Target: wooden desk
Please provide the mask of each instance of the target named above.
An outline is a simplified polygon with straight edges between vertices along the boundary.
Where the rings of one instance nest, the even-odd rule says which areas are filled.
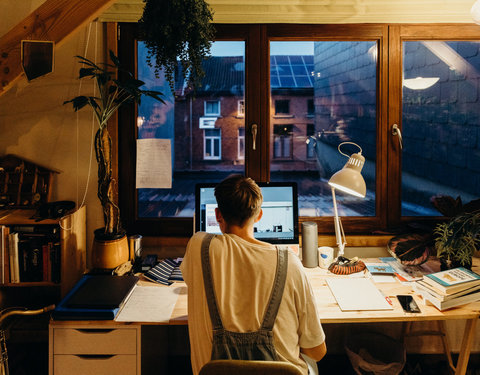
[[[305,269],[314,290],[322,324],[339,323],[363,323],[386,322],[433,321],[466,320],[466,324],[455,374],[465,374],[474,337],[477,321],[480,316],[480,301],[441,312],[432,306],[425,306],[408,285],[403,285],[399,282],[389,283],[377,283],[376,285],[385,295],[390,297],[393,303],[393,310],[379,311],[361,311],[345,312],[341,311],[325,281],[326,277],[346,277],[332,275],[319,268]],[[104,321],[90,322],[72,322],[52,321],[50,325],[50,375],[53,375],[54,337],[55,329],[80,327],[84,330],[90,326],[97,329],[102,326],[106,328],[110,325],[112,329],[120,327],[156,324],[183,325],[188,324],[187,307],[187,286],[183,283],[176,283],[168,288],[178,288],[179,295],[169,323],[150,323],[136,322],[120,324],[115,322]],[[400,294],[412,294],[421,309],[421,313],[405,313],[394,296]],[[139,281],[144,285],[153,285],[145,281]],[[138,341],[139,329],[134,339]]]

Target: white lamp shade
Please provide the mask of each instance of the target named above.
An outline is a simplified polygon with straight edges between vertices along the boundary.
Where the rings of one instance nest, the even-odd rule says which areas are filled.
[[[365,197],[366,193],[366,185],[361,173],[365,159],[359,152],[351,155],[349,159],[343,168],[332,176],[329,181],[329,185],[330,185],[339,190],[354,196],[361,197]]]
[[[478,0],[473,4],[473,5],[470,12],[473,20],[476,24],[480,24],[480,1]]]

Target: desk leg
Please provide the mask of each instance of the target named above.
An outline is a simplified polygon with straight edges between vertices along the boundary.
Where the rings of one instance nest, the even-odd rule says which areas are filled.
[[[473,318],[475,319],[470,319],[466,321],[465,329],[460,350],[456,368],[455,375],[464,375],[466,372],[469,358],[472,344],[474,337],[476,325],[478,318]]]

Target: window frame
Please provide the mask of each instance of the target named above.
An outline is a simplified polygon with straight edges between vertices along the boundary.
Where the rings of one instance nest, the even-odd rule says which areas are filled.
[[[240,160],[244,160],[245,158],[245,128],[244,126],[238,128],[237,131],[238,136],[237,137],[237,159]],[[240,135],[240,131],[243,130],[243,135]],[[241,153],[241,150],[243,149],[243,153]]]
[[[242,100],[238,100],[237,105],[237,117],[244,117],[245,115],[245,103],[244,99],[240,99]]]
[[[282,161],[289,160],[293,159],[294,150],[293,149],[293,134],[294,124],[273,124],[273,142],[272,146],[273,150],[273,157],[272,161]],[[281,127],[286,127],[290,130],[284,133],[275,131]],[[276,156],[277,144],[280,144],[280,156]],[[288,155],[285,155],[285,151],[288,146]],[[288,144],[286,144],[288,138]]]
[[[221,113],[221,104],[220,100],[212,100],[208,99],[210,100],[204,100],[204,117],[220,117]],[[216,112],[207,112],[207,109],[208,103],[216,103],[217,105],[218,111]]]
[[[269,51],[268,45],[270,41],[374,41],[377,45],[377,65],[376,168],[375,207],[376,217],[342,217],[346,235],[369,234],[379,230],[389,233],[387,229],[411,221],[436,221],[439,217],[418,217],[412,218],[400,216],[401,158],[397,140],[391,135],[391,126],[396,123],[401,129],[402,57],[402,43],[406,40],[480,40],[480,31],[476,25],[454,24],[393,24],[333,24],[323,25],[301,24],[216,24],[217,40],[245,41],[245,75],[245,174],[259,181],[269,181],[270,169],[270,131],[271,127],[269,110],[271,101]],[[135,174],[136,107],[132,105],[122,107],[119,112],[119,203],[122,210],[122,219],[128,232],[148,235],[189,237],[193,230],[193,218],[136,219],[136,207]],[[121,24],[120,42],[118,46],[119,57],[127,69],[136,69],[136,48],[133,54],[131,49],[135,42],[135,24]],[[318,224],[319,234],[333,234],[334,230],[332,217],[300,217],[299,221],[313,221]],[[251,127],[254,123],[258,126],[256,149],[252,149]]]
[[[221,142],[222,144],[221,129],[219,128],[214,128],[210,129],[204,129],[203,134],[203,159],[211,161],[218,161],[222,159],[222,151]],[[210,150],[212,155],[207,155],[207,141],[211,141]],[[206,132],[208,131],[215,131],[219,134],[215,135],[207,135]],[[215,144],[218,143],[218,155],[215,154]]]

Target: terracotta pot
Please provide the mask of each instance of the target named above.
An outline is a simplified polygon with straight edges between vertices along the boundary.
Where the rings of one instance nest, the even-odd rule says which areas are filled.
[[[92,255],[91,262],[92,268],[101,269],[113,269],[129,260],[129,249],[127,237],[125,233],[108,238],[103,233],[103,228],[96,230],[92,248]]]

